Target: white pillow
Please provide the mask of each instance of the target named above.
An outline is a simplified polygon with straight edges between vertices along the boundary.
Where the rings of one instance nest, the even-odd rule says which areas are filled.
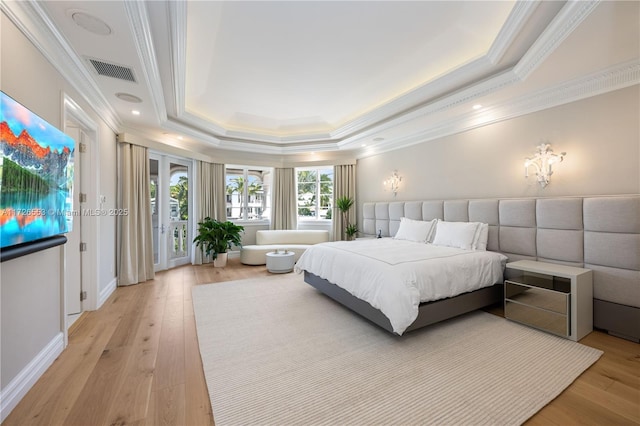
[[[484,223],[478,223],[478,227],[476,232],[474,238],[472,245],[472,249],[475,250],[486,251],[488,238],[488,224]]]
[[[431,229],[435,222],[435,220],[426,222],[427,221],[422,221],[414,220],[402,217],[400,223],[399,229],[394,237],[395,239],[412,241],[426,243],[430,233]]]
[[[447,222],[438,220],[435,237],[433,243],[435,245],[454,247],[470,250],[472,249],[476,232],[479,226],[478,222]]]

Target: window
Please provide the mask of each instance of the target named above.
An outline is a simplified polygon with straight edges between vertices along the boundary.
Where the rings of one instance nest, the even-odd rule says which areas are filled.
[[[296,168],[297,182],[297,198],[298,220],[330,220],[332,217],[333,195],[333,167],[306,168]]]
[[[227,219],[233,221],[268,221],[270,218],[270,190],[272,179],[272,170],[269,168],[242,166],[226,166],[226,201]]]

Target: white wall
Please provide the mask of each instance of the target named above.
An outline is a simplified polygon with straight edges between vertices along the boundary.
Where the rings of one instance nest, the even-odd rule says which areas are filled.
[[[61,297],[61,281],[62,247],[56,247],[0,264],[1,334],[0,364],[2,392],[15,379],[44,347],[63,331],[63,311]],[[62,97],[64,92],[72,97],[99,127],[98,133],[100,194],[107,196],[106,208],[115,207],[116,195],[116,174],[115,133],[95,114],[87,103],[13,24],[3,13],[1,19],[1,54],[0,61],[1,89],[6,93],[56,127],[62,130]],[[98,227],[99,231],[100,257],[96,266],[99,283],[90,283],[96,286],[98,290],[106,288],[115,278],[115,217],[99,218]]]
[[[402,180],[396,200],[456,199],[463,198],[576,196],[640,193],[640,85],[564,105],[403,149],[358,160],[357,190],[359,223],[362,223],[362,203],[373,201],[389,201],[395,199],[389,191],[385,191],[382,183],[396,168]],[[532,155],[542,139],[547,139],[556,153],[568,152],[563,162],[555,166],[550,185],[543,189],[531,179],[528,183],[524,177],[524,159]]]

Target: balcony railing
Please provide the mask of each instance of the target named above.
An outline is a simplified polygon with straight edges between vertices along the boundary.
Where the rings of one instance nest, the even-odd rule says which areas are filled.
[[[170,221],[169,228],[169,259],[175,259],[185,257],[188,253],[188,246],[189,242],[187,241],[188,235],[188,221],[178,220],[176,221]]]

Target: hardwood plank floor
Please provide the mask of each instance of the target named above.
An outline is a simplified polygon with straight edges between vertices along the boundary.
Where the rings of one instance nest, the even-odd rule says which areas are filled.
[[[241,265],[238,259],[230,259],[227,267],[185,266],[157,274],[154,280],[134,286],[118,288],[100,310],[83,314],[69,337],[70,344],[2,424],[9,425],[214,425],[197,342],[191,295],[191,288],[196,285],[270,275],[264,266],[253,267]],[[640,345],[595,330],[580,342],[604,351],[604,356],[559,396],[528,421],[527,425],[611,425],[640,424]],[[492,313],[501,315],[501,309],[494,309]]]

